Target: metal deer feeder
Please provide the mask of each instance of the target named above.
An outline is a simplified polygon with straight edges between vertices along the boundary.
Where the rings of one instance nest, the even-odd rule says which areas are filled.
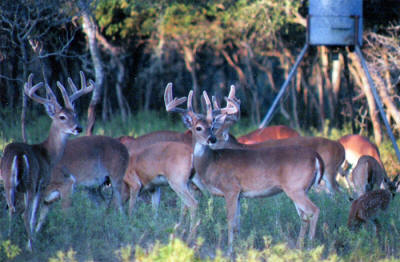
[[[274,111],[277,105],[287,88],[296,70],[310,45],[315,46],[323,45],[326,46],[350,46],[354,47],[356,53],[359,58],[370,87],[379,110],[382,119],[386,127],[387,132],[392,142],[398,159],[400,162],[400,151],[395,140],[394,136],[384,111],[382,103],[368,69],[367,64],[363,56],[360,48],[362,44],[363,23],[362,10],[362,0],[309,0],[309,12],[307,22],[306,42],[281,88],[264,118],[259,127],[263,127],[267,125],[271,119]]]

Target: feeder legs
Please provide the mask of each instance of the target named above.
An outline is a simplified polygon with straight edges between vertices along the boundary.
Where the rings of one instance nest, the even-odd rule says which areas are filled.
[[[397,144],[395,139],[383,108],[383,106],[374,84],[373,80],[369,73],[368,68],[361,51],[358,45],[355,45],[355,50],[359,58],[364,71],[366,75],[375,100],[376,102],[381,115],[381,117],[386,127],[387,131],[388,134],[391,140],[395,150],[397,157],[400,163],[400,152]]]
[[[306,43],[296,61],[288,76],[288,77],[283,84],[279,92],[270,108],[268,112],[259,126],[259,128],[263,128],[264,127],[268,124],[277,105],[277,104],[283,95],[286,90],[287,87],[296,70],[304,56],[310,44]]]

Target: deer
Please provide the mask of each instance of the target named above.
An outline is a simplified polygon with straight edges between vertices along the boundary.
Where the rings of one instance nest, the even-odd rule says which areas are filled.
[[[379,163],[375,158],[368,155],[362,155],[358,160],[356,165],[352,171],[351,176],[351,184],[354,190],[354,196],[359,197],[365,193],[371,191],[375,188],[380,187],[385,180],[385,172],[382,167]],[[388,184],[392,184],[392,182],[387,180]]]
[[[343,168],[342,175],[345,177],[348,188],[352,185],[351,181],[349,179],[349,174],[352,174],[360,158],[365,155],[369,156],[375,159],[378,164],[380,165],[384,180],[383,181],[383,186],[389,186],[390,182],[390,178],[388,177],[382,161],[380,157],[380,153],[378,147],[373,143],[366,137],[359,135],[353,134],[342,136],[338,141],[344,146],[345,152],[345,162],[343,163],[342,170]],[[347,169],[347,171],[343,170]]]
[[[364,155],[368,155],[372,157],[383,167],[383,164],[380,157],[380,153],[378,147],[373,143],[366,137],[359,135],[355,134],[346,135],[341,137],[338,141],[343,145],[346,154],[345,159],[350,165],[354,168],[359,158]]]
[[[277,139],[283,139],[300,136],[300,134],[295,130],[287,126],[283,125],[277,125],[275,126],[270,126],[262,128],[257,129],[245,135],[240,136],[237,140],[239,143],[244,144],[254,144],[263,142],[268,140]]]
[[[217,127],[213,127],[217,130],[215,132],[217,136],[220,136],[219,142],[213,145],[212,148],[217,149],[223,147],[228,148],[261,149],[279,146],[305,146],[317,152],[324,162],[324,170],[323,179],[330,194],[333,194],[341,191],[336,179],[337,173],[341,170],[341,166],[345,158],[345,152],[343,147],[339,142],[321,137],[316,137],[300,136],[283,139],[275,139],[253,144],[243,144],[236,140],[235,137],[228,133],[232,122],[227,122]],[[235,96],[235,87],[231,85],[231,89],[228,98],[229,99],[228,103],[234,103],[238,100]],[[220,106],[217,100],[213,97],[214,112],[218,112]],[[239,116],[235,116],[236,119]]]
[[[44,105],[48,116],[52,119],[48,136],[42,143],[36,144],[30,144],[18,142],[14,142],[7,145],[4,150],[4,154],[1,163],[1,173],[4,180],[4,185],[9,214],[9,235],[11,232],[12,215],[17,211],[16,207],[22,206],[24,223],[28,238],[27,248],[31,251],[34,237],[34,227],[36,223],[38,211],[43,200],[44,193],[50,181],[51,172],[54,167],[62,157],[67,140],[69,135],[76,135],[83,131],[79,123],[74,107],[73,102],[81,96],[92,91],[94,87],[94,83],[91,79],[87,86],[83,72],[80,72],[81,80],[81,89],[72,89],[73,93],[69,96],[63,85],[59,82],[56,83],[61,92],[64,102],[64,108],[59,104],[55,95],[49,86],[40,82],[32,87],[33,74],[29,75],[28,80],[24,85],[24,92],[29,98],[38,103]],[[35,92],[44,85],[47,92],[46,98],[40,96]],[[68,82],[73,83],[69,77]],[[23,202],[21,198],[25,198]]]
[[[39,231],[45,219],[51,205],[57,200],[61,199],[61,205],[63,209],[71,207],[71,197],[76,187],[79,186],[85,188],[97,189],[103,186],[110,186],[112,189],[112,206],[122,214],[123,212],[121,195],[124,182],[123,180],[129,161],[129,154],[127,148],[120,142],[112,137],[96,135],[97,136],[84,136],[69,140],[66,145],[63,156],[56,166],[53,168],[50,182],[45,192],[44,205],[41,211],[36,231]]]
[[[151,192],[152,200],[152,205],[156,215],[157,213],[160,200],[160,187],[168,185],[175,191],[182,201],[184,210],[189,209],[190,213],[190,230],[192,233],[198,203],[190,191],[188,185],[193,172],[192,163],[192,137],[191,132],[182,133],[173,131],[155,131],[136,138],[125,136],[118,138],[128,149],[130,157],[129,165],[124,178],[124,181],[128,187],[129,210],[129,214],[132,214],[137,197],[142,190],[146,190]],[[182,223],[184,212],[181,213],[178,226]]]
[[[214,133],[214,126],[222,125],[232,115],[236,115],[240,109],[236,106],[231,106],[226,108],[217,115],[213,115],[211,103],[206,92],[203,92],[203,97],[206,102],[207,113],[205,115],[194,112],[192,106],[193,91],[190,91],[188,97],[172,98],[172,85],[170,82],[165,89],[164,98],[167,112],[174,112],[182,114],[185,125],[192,131],[193,145],[193,165],[201,181],[211,194],[224,197],[226,205],[228,226],[228,252],[231,256],[233,250],[234,232],[239,231],[240,203],[240,197],[268,197],[283,192],[293,201],[302,223],[297,243],[297,247],[302,247],[306,232],[309,226],[309,237],[312,241],[314,237],[320,209],[308,198],[307,193],[312,186],[320,181],[323,173],[323,163],[320,157],[316,152],[305,147],[293,146],[265,148],[261,150],[239,149],[224,148],[220,149],[211,149],[210,145],[218,143],[217,139]],[[187,109],[177,107],[187,101]]]
[[[347,224],[350,229],[358,229],[361,225],[365,225],[369,222],[373,224],[377,238],[379,235],[381,226],[377,217],[381,212],[387,210],[390,203],[394,197],[399,183],[398,179],[399,175],[397,175],[394,179],[390,185],[394,185],[388,189],[379,189],[367,192],[362,195],[357,199],[352,202],[348,218],[348,222]]]

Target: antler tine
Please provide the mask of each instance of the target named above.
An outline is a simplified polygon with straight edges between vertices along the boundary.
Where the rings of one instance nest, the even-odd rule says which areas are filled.
[[[236,99],[235,94],[235,89],[236,89],[234,85],[231,85],[230,90],[228,97],[232,99]]]
[[[71,109],[75,108],[73,106],[73,105],[70,100],[67,92],[65,88],[61,83],[62,82],[57,81],[57,85],[61,92],[63,97],[65,107]]]
[[[75,85],[74,84],[71,86],[72,80],[67,79],[70,84],[71,88],[75,90],[74,92],[69,98],[71,104],[78,98],[81,96],[90,92],[95,88],[95,84],[94,81],[90,80],[89,81],[89,85],[86,84],[86,79],[83,72],[81,71],[80,70],[81,85],[81,89],[78,91],[76,91],[77,89]]]
[[[213,114],[212,105],[210,100],[206,91],[203,91],[203,95],[206,105],[206,117],[207,121],[210,121],[210,123],[213,119]]]
[[[29,74],[28,80],[24,85],[24,93],[33,100],[41,104],[42,104],[46,105],[50,103],[54,103],[55,105],[59,106],[57,102],[56,98],[50,87],[46,84],[45,86],[47,93],[48,96],[50,96],[50,99],[44,98],[37,95],[36,92],[39,88],[43,86],[45,84],[42,82],[40,82],[32,87],[32,84],[33,74]]]
[[[225,99],[227,102],[227,106],[225,108],[221,109],[221,113],[225,113],[229,115],[238,114],[236,113],[240,112],[240,100],[236,99],[232,99],[228,97],[225,97]]]
[[[164,96],[164,100],[167,112],[174,112],[183,113],[187,112],[187,110],[180,108],[176,107],[186,102],[187,98],[185,97],[177,98],[173,98],[172,91],[172,83],[168,83],[165,90]]]
[[[214,109],[215,110],[219,110],[220,108],[219,102],[218,101],[216,97],[214,96],[212,96],[212,101]]]

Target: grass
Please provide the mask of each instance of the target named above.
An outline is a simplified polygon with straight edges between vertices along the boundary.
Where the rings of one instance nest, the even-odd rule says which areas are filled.
[[[62,210],[58,202],[53,206],[46,222],[36,240],[36,249],[33,254],[25,251],[26,237],[21,217],[15,217],[12,236],[8,237],[8,220],[5,199],[0,199],[0,252],[0,261],[124,261],[230,261],[224,255],[227,249],[227,229],[224,199],[209,195],[203,196],[198,192],[194,193],[199,202],[198,215],[201,220],[196,236],[197,240],[190,245],[185,243],[189,225],[187,216],[183,227],[176,228],[180,212],[180,201],[172,190],[166,187],[162,191],[162,200],[157,218],[153,213],[148,195],[144,194],[137,204],[133,215],[128,217],[108,208],[106,203],[91,201],[86,191],[78,191],[73,197],[73,205],[70,209]],[[379,216],[383,228],[379,240],[374,234],[370,225],[357,232],[348,231],[346,224],[350,203],[345,194],[332,197],[324,193],[312,190],[310,194],[311,200],[321,209],[315,240],[307,243],[304,250],[293,249],[300,227],[300,221],[293,203],[283,194],[268,198],[241,199],[241,230],[235,241],[234,247],[236,261],[394,261],[400,257],[400,197],[396,197],[387,211]],[[184,127],[180,119],[163,113],[148,112],[138,114],[125,121],[117,117],[110,121],[97,123],[94,133],[112,136],[129,135],[138,136],[152,131],[164,129],[184,131]],[[27,131],[31,143],[41,141],[45,137],[50,121],[45,117],[34,117],[28,124]],[[8,128],[1,128],[0,139],[0,152],[10,142],[15,140],[20,141],[20,128],[17,122],[7,120],[3,122],[11,123]],[[382,156],[391,175],[399,169],[388,161],[396,158],[388,140],[380,147]],[[243,123],[232,130],[236,134],[243,134],[251,128]],[[331,133],[336,137],[342,135],[340,130],[335,130]]]

